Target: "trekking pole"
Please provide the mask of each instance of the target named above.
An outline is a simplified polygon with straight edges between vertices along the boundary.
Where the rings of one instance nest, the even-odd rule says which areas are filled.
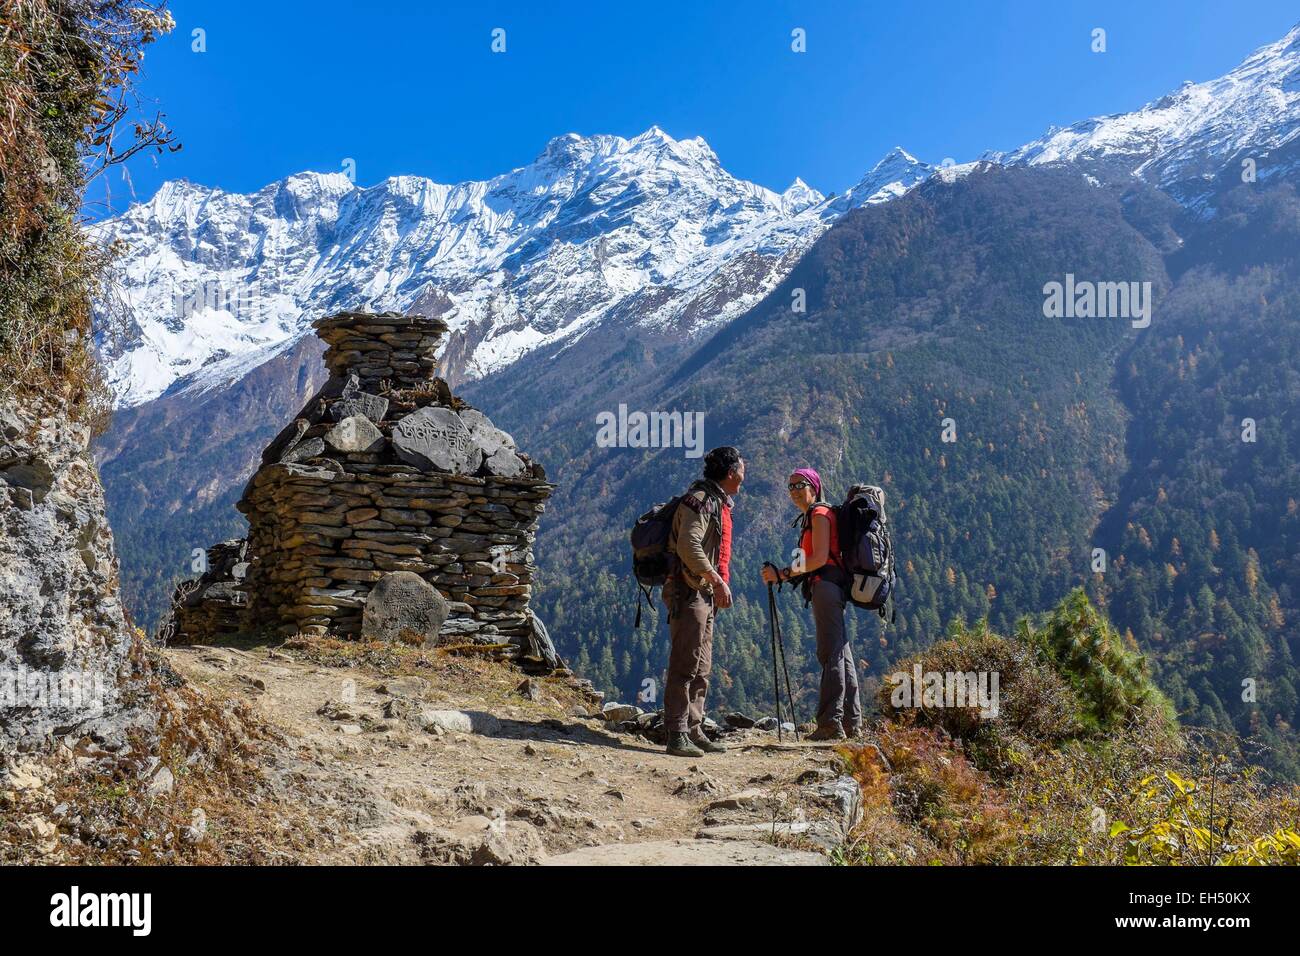
[[[774,652],[774,671],[776,655],[779,651],[781,666],[785,678],[786,692],[790,713],[795,729],[796,741],[801,739],[798,728],[799,720],[793,697],[784,642],[783,633],[780,626],[778,609],[771,585],[769,583],[769,593],[770,611],[773,624]],[[779,699],[779,685],[775,692]],[[779,573],[779,569],[769,563]]]
[[[783,741],[783,733],[777,658],[780,657],[780,671],[784,673],[787,701],[789,705],[789,710],[795,729],[796,741],[801,739],[798,729],[798,717],[793,698],[783,637],[779,619],[779,613],[773,585],[769,582],[768,587],[769,613],[772,637],[773,675],[774,698],[776,702],[778,726],[778,740]],[[765,562],[764,567],[770,567],[779,575],[779,568],[770,562]]]
[[[776,605],[772,583],[767,583],[769,617],[771,637],[773,691],[776,713],[778,741],[782,741],[782,719],[780,693],[780,687],[778,678],[777,651],[778,646],[777,635]]]
[[[781,664],[784,674],[788,703],[795,731],[796,740],[801,740],[799,729],[799,719],[793,698],[787,660],[784,643],[783,634],[780,628],[779,618],[774,615],[776,623],[776,635],[781,657]]]

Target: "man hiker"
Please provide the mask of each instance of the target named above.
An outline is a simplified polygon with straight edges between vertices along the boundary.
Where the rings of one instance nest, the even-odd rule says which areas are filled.
[[[675,557],[674,570],[664,587],[664,603],[667,608],[671,646],[664,697],[665,728],[668,734],[667,752],[676,756],[699,757],[706,753],[724,752],[726,748],[709,740],[703,731],[704,707],[712,661],[713,620],[716,611],[732,605],[729,577],[732,497],[739,491],[745,475],[745,465],[736,447],[724,446],[711,450],[704,458],[703,478],[693,483],[675,511],[668,545],[669,553]]]

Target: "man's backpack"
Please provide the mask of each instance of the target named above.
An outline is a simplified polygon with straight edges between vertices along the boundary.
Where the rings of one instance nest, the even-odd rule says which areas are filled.
[[[884,504],[884,490],[875,486],[859,484],[851,487],[844,503],[835,508],[842,565],[850,578],[846,597],[857,606],[878,612],[882,618],[886,617],[886,605],[894,595],[897,584],[894,556]],[[891,608],[892,614],[896,617],[896,608]]]
[[[642,597],[648,604],[653,605],[652,587],[664,585],[674,569],[675,556],[671,553],[668,546],[676,510],[682,496],[677,496],[666,502],[655,506],[638,518],[630,533],[633,572],[639,589],[635,627],[639,628],[642,615]]]

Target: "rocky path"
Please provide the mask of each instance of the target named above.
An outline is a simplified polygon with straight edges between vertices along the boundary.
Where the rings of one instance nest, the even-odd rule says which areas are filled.
[[[173,668],[201,687],[240,698],[283,735],[283,744],[267,755],[267,771],[279,788],[296,793],[328,822],[329,844],[301,861],[306,863],[649,864],[825,865],[857,813],[857,785],[837,775],[835,753],[815,746],[778,745],[773,735],[749,730],[729,739],[730,752],[694,760],[675,758],[641,738],[608,732],[600,720],[585,718],[580,697],[560,678],[532,678],[496,663],[430,652],[359,653],[352,644],[291,643],[283,647],[204,647],[168,649],[166,655]]]

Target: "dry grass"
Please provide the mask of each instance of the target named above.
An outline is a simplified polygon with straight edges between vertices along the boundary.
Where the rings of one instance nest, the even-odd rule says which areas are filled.
[[[41,787],[0,793],[5,812],[0,827],[0,862],[9,863],[223,865],[294,863],[331,836],[331,821],[302,809],[308,803],[286,783],[273,781],[265,771],[268,759],[284,742],[275,731],[255,718],[244,704],[215,691],[170,685],[166,668],[156,666],[132,691],[157,715],[156,734],[145,729],[129,731],[127,746],[111,754],[87,738],[34,759],[48,781]],[[170,791],[150,794],[149,785],[163,767],[171,773],[175,781]],[[35,839],[36,821],[57,828],[57,843]]]
[[[1037,747],[1014,774],[991,775],[974,766],[963,747],[938,728],[882,720],[869,733],[876,747],[848,746],[839,749],[845,770],[857,779],[863,793],[864,815],[838,859],[849,865],[913,864],[1092,865],[1155,863],[1178,865],[1289,863],[1300,861],[1300,788],[1270,786],[1230,737],[1208,741],[1202,732],[1184,731],[1181,748],[1170,749],[1162,721],[1154,728],[1138,719],[1100,739]],[[887,771],[878,754],[889,759]]]
[[[327,637],[300,635],[289,639],[280,647],[301,659],[325,667],[364,668],[383,676],[424,676],[439,688],[462,691],[487,703],[519,703],[517,689],[526,676],[517,669],[475,653],[482,646],[442,646],[430,649],[380,642],[367,642]],[[542,706],[558,717],[568,716],[573,709],[585,705],[585,700],[562,675],[544,675],[531,678],[539,685],[542,701],[553,701]]]

